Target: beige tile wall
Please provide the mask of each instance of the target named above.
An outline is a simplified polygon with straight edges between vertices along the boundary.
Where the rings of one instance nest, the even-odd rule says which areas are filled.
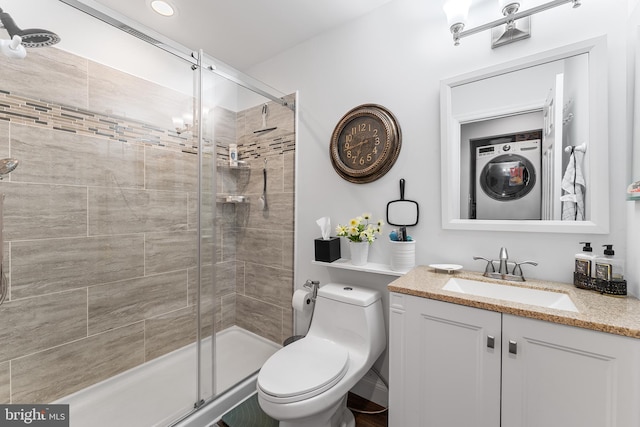
[[[47,403],[193,342],[196,338],[197,250],[197,158],[190,139],[171,130],[170,118],[176,108],[178,116],[190,101],[185,95],[52,48],[32,51],[23,63],[0,58],[0,72],[9,77],[0,83],[0,155],[19,158],[21,166],[0,184],[0,193],[4,194],[5,271],[10,281],[10,296],[0,309],[0,332],[0,403]],[[236,324],[279,343],[292,333],[290,301],[293,284],[293,112],[270,104],[270,126],[279,126],[269,134],[254,135],[251,129],[261,124],[261,105],[237,114],[226,110],[215,112],[219,160],[226,160],[226,145],[234,140],[252,168],[246,171],[218,171],[218,192],[248,194],[251,202],[244,205],[217,203],[215,217],[212,212],[201,212],[206,235],[202,245],[203,259],[217,262],[215,271],[205,262],[201,271],[202,319],[202,332],[204,336]],[[257,201],[262,188],[262,159],[267,158],[269,211],[257,211]]]
[[[280,344],[293,333],[293,314],[291,308],[291,300],[294,286],[293,277],[295,143],[294,138],[294,117],[291,109],[269,102],[268,107],[267,127],[277,127],[272,131],[257,134],[253,132],[262,128],[262,104],[238,113],[237,120],[239,159],[247,161],[250,166],[250,174],[240,176],[237,191],[249,196],[249,203],[237,205],[235,236],[237,267],[236,324]],[[259,198],[263,188],[263,171],[265,158],[267,173],[267,210],[260,210]]]

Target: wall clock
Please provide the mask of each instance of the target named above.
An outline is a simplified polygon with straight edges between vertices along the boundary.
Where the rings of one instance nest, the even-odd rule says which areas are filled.
[[[330,155],[333,167],[342,178],[353,183],[367,183],[377,180],[389,171],[397,159],[401,146],[401,133],[400,128],[393,114],[384,107],[374,104],[363,104],[352,109],[343,116],[334,129],[330,144]]]

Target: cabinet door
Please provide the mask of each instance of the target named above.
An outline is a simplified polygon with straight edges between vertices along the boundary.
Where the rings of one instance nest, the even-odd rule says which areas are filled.
[[[392,293],[390,313],[390,366],[389,425],[409,427],[498,427],[500,423],[500,390],[501,314],[428,299]],[[493,348],[487,342],[493,337]]]
[[[507,315],[503,315],[503,384],[502,425],[508,427],[623,427],[640,426],[639,392],[640,376],[640,340],[546,322]],[[509,341],[516,342],[510,346],[515,354],[509,351]]]

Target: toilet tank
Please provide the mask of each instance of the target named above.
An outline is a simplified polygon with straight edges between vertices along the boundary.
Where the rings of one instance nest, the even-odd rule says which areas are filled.
[[[374,290],[342,284],[332,283],[323,286],[318,289],[318,296],[339,302],[357,306],[360,307],[366,307],[372,304],[381,298],[380,292]]]
[[[381,295],[381,293],[375,290],[343,284],[331,283],[319,288],[312,321],[308,334],[329,339],[345,346],[376,352],[380,347],[384,348],[386,341]]]

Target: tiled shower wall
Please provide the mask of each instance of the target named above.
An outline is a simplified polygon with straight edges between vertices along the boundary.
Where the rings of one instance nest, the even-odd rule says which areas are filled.
[[[25,61],[0,60],[0,157],[18,157],[21,165],[0,184],[0,192],[4,194],[4,266],[10,282],[10,295],[0,310],[0,403],[36,403],[52,401],[194,341],[196,334],[195,299],[197,157],[191,139],[171,131],[170,117],[183,114],[184,106],[193,102],[190,97],[54,48],[31,50]],[[280,271],[276,278],[284,278],[285,262],[277,264],[252,263],[252,248],[275,243],[254,230],[272,223],[252,220],[251,203],[241,207],[218,204],[215,331],[237,323],[278,342],[292,327],[284,319],[291,314],[260,292],[252,292],[245,279],[266,268]],[[234,126],[244,115],[217,110],[216,127],[222,140],[239,138]],[[275,154],[267,148],[258,154],[267,155],[283,171],[280,183],[284,189],[285,159],[290,153]],[[283,234],[292,241],[286,246],[281,236],[279,248],[292,249],[293,229],[291,223]],[[204,289],[206,315],[213,307],[212,289]],[[256,173],[247,180],[247,191],[253,187]],[[204,333],[212,332],[211,324],[204,326]],[[268,310],[256,315],[255,306]],[[276,221],[280,228],[289,220]],[[252,283],[265,283],[262,277]],[[244,311],[251,315],[243,321]]]
[[[262,109],[261,105],[237,113],[236,124],[239,157],[249,168],[218,168],[222,194],[238,194],[248,196],[248,203],[232,204],[235,211],[235,225],[222,231],[223,249],[235,246],[235,257],[232,251],[222,259],[236,259],[235,324],[279,344],[293,334],[293,317],[291,302],[293,290],[295,145],[294,134],[294,116],[291,109],[274,103],[268,103],[267,128],[277,128],[266,132],[262,132]],[[263,190],[264,178],[263,169],[266,169],[267,184],[266,207],[261,210],[260,197]]]

